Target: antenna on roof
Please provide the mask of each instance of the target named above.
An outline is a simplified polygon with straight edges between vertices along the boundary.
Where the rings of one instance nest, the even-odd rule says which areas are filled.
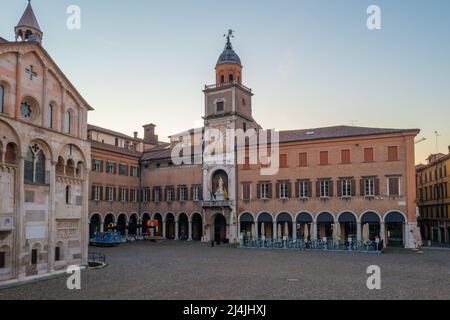
[[[434,132],[434,133],[436,137],[436,154],[440,152],[439,151],[438,138],[442,135],[437,131]]]
[[[359,122],[356,120],[351,120],[351,126],[354,126],[352,127],[357,126],[355,125]]]

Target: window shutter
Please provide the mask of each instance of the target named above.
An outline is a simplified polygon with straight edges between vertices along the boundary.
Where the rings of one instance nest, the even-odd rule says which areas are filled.
[[[95,159],[92,159],[92,165],[90,166],[92,166],[91,170],[94,171],[95,169]]]
[[[261,184],[257,184],[257,199],[261,199]]]
[[[91,200],[95,200],[95,187],[96,186],[92,185],[91,190]]]
[[[352,197],[355,197],[356,195],[356,181],[357,180],[353,179],[351,181],[351,193]]]
[[[298,181],[296,182],[295,183],[295,197],[298,198],[300,197],[300,182]]]
[[[308,197],[312,197],[312,181],[308,181],[307,186],[308,190],[307,188],[307,195]]]
[[[337,182],[337,186],[338,190],[337,191],[338,197],[342,197],[342,180],[338,180]],[[331,186],[330,188],[330,194],[331,192]]]
[[[104,199],[103,191],[103,187],[100,187],[100,197],[99,197],[102,202]]]
[[[268,186],[268,199],[272,199],[273,198],[272,183],[269,183]]]
[[[280,197],[280,183],[276,183],[276,198],[279,199]]]
[[[181,188],[179,185],[177,188],[177,192],[176,197],[177,201],[180,201],[181,199]]]
[[[365,196],[365,179],[360,179],[360,196]]]
[[[398,147],[396,146],[389,146],[388,149],[388,161],[397,161],[398,159]]]
[[[164,189],[164,201],[167,202],[168,198],[168,194],[167,189],[168,191],[167,187],[165,188]]]
[[[288,182],[287,185],[287,194],[288,198],[292,198],[292,186],[291,182]]]
[[[104,161],[102,161],[104,160],[100,161],[100,172],[101,172],[105,171],[103,169],[104,165]]]
[[[320,181],[318,181],[320,180],[316,181],[316,197],[319,198],[320,198]]]
[[[329,182],[330,189],[329,187],[330,193],[330,195],[328,196],[333,197],[334,195],[334,191],[333,193],[334,189],[333,191],[334,187],[334,183],[331,179]]]
[[[116,201],[117,197],[116,199],[116,188],[113,188],[113,201]]]

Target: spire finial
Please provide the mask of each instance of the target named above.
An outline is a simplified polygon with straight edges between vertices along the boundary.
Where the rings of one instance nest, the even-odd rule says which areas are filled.
[[[224,34],[224,38],[225,36],[227,40],[226,47],[226,49],[232,49],[231,40],[231,38],[234,38],[234,33],[235,31],[231,29],[229,29],[228,32],[228,34]]]

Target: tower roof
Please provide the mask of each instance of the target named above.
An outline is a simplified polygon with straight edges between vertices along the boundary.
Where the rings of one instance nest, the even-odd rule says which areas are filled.
[[[227,37],[226,35],[227,40],[224,51],[223,51],[218,60],[217,65],[228,63],[233,63],[241,65],[241,61],[239,57],[233,49],[230,38],[233,37],[233,30],[229,30]]]
[[[25,11],[16,27],[27,27],[32,28],[40,32],[42,32],[40,28],[39,24],[32,8],[30,0],[28,0],[28,6],[27,6]]]

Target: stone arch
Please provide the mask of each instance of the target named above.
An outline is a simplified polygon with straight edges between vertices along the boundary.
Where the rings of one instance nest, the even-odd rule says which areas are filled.
[[[393,216],[396,216],[391,219],[393,220],[398,220],[395,222],[402,222],[406,223],[408,220],[406,215],[402,212],[398,210],[390,210],[384,214],[383,219],[384,222],[388,222],[389,219],[386,218]],[[401,219],[400,217],[401,215]]]
[[[315,220],[315,218],[313,214],[307,211],[303,211],[296,214],[295,219],[297,222],[298,223],[313,223]]]
[[[258,212],[257,219],[258,226],[257,231],[257,238],[259,237],[263,238],[272,239],[275,235],[273,228],[274,217],[273,216],[270,212],[264,211],[259,213]]]
[[[10,142],[5,146],[4,155],[4,161],[6,164],[17,165],[18,155],[18,147],[14,142]]]
[[[0,142],[1,140],[4,147],[5,149],[9,142],[10,143],[14,143],[17,148],[17,155],[23,154],[22,153],[22,143],[17,132],[15,128],[13,127],[8,123],[0,119],[0,127],[2,131],[2,135],[0,137]]]
[[[350,238],[353,240],[357,240],[358,236],[357,225],[358,221],[358,217],[354,212],[347,210],[338,214],[337,219],[339,224],[341,237],[344,239],[348,239]]]
[[[125,236],[126,234],[127,218],[128,218],[126,213],[120,212],[122,213],[119,213],[117,218],[116,229],[120,234],[121,236]]]
[[[36,98],[30,95],[25,95],[21,98],[20,103],[20,113],[21,119],[23,119],[32,122],[36,120],[40,119],[40,115],[42,114],[41,106]]]
[[[137,230],[139,222],[139,218],[137,213],[131,213],[128,219],[128,230],[130,235],[137,235]]]
[[[195,213],[192,213],[190,219],[191,219],[192,227],[192,240],[197,241],[201,241],[203,236],[203,218],[201,214],[197,212],[193,212]]]
[[[178,239],[183,240],[188,240],[189,236],[189,217],[187,213],[183,212],[180,212],[182,213],[179,213],[177,218],[178,224]]]
[[[115,228],[116,220],[117,222],[115,215],[112,213],[107,213],[104,218],[103,221],[104,227],[104,231],[113,231]]]
[[[163,219],[162,215],[158,212],[156,212],[153,216],[155,231],[154,231],[155,236],[160,237],[162,236],[163,220]]]
[[[149,231],[151,220],[151,214],[147,212],[144,212],[141,218],[142,234],[147,234],[151,231]]]
[[[318,239],[322,239],[324,238],[331,239],[333,235],[333,226],[336,221],[335,215],[328,211],[323,211],[318,214],[316,218],[317,224],[317,231]]]
[[[102,217],[100,213],[92,213],[89,218],[89,237],[90,239],[94,238],[96,233],[101,231],[101,225],[103,224]]]
[[[172,212],[168,212],[164,215],[165,227],[166,227],[165,234],[167,239],[175,239],[176,234],[175,233],[175,216]]]

